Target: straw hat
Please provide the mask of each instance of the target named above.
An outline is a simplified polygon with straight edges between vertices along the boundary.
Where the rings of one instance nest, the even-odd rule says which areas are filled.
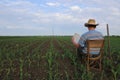
[[[93,26],[98,26],[100,24],[96,24],[96,23],[95,19],[89,19],[87,24],[86,22],[85,25],[87,27],[89,27],[90,25]]]

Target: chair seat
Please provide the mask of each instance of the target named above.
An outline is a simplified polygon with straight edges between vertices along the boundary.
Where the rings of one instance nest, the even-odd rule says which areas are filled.
[[[97,60],[101,58],[101,55],[95,57],[91,57],[88,59],[93,60]]]

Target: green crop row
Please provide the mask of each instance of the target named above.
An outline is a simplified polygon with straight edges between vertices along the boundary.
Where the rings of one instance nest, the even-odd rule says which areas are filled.
[[[120,79],[119,75],[120,77],[120,48],[119,44],[120,42],[120,38],[118,37],[110,37],[110,43],[111,59],[109,58],[109,54],[107,50],[107,41],[108,43],[106,36],[105,39],[105,49],[102,62],[102,72],[92,71],[88,72],[86,71],[86,67],[85,65],[80,63],[80,60],[77,59],[76,48],[72,45],[71,40],[71,36],[51,36],[53,37],[47,36],[34,36],[32,37],[0,37],[0,79],[3,80],[118,80]]]

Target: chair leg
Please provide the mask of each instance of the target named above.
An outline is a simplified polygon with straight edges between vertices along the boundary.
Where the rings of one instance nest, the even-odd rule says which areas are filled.
[[[87,71],[91,70],[90,69],[89,60],[87,60]]]
[[[99,68],[100,72],[102,69],[101,60],[100,58]]]

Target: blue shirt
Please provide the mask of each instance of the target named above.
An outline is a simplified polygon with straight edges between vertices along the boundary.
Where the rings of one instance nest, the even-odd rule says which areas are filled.
[[[104,39],[104,38],[101,32],[99,32],[95,30],[89,30],[89,31],[83,34],[80,38],[79,43],[82,48],[83,46],[83,51],[82,49],[83,53],[87,53],[87,47],[86,49],[87,45],[85,44],[86,40],[93,40],[100,39]],[[91,50],[90,53],[91,54],[98,54],[100,49],[95,49],[95,48]]]

